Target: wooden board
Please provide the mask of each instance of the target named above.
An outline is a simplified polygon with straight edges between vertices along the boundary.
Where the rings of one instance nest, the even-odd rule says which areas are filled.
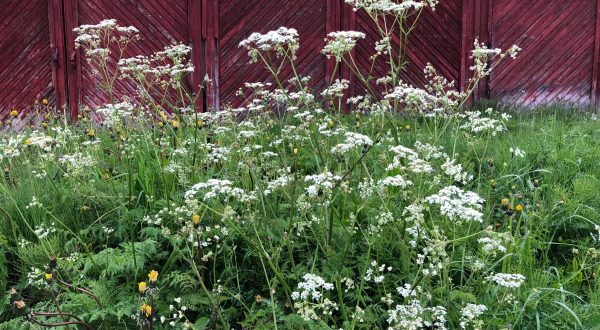
[[[324,39],[327,33],[328,0],[220,0],[219,4],[218,17],[218,32],[219,50],[217,59],[220,103],[229,103],[238,107],[244,100],[235,96],[237,90],[243,86],[245,82],[272,82],[269,71],[260,63],[251,64],[246,50],[238,47],[239,43],[253,32],[265,33],[283,26],[297,29],[300,36],[300,49],[297,54],[297,70],[300,75],[313,77],[311,86],[318,89],[323,86],[327,70],[327,60],[320,52],[324,45]],[[294,76],[292,71],[286,68],[281,76],[282,82]],[[331,5],[328,10],[336,10]]]
[[[343,0],[160,0],[146,1],[124,0],[2,0],[0,4],[0,82],[0,117],[5,117],[12,108],[25,111],[37,100],[48,99],[52,107],[58,108],[67,103],[74,118],[81,104],[94,108],[108,101],[107,95],[97,88],[97,79],[74,46],[72,29],[82,24],[94,24],[104,19],[114,18],[122,25],[133,25],[141,30],[142,40],[125,55],[149,54],[172,43],[183,42],[193,47],[192,58],[196,70],[187,83],[199,95],[197,105],[198,110],[219,109],[221,104],[242,105],[244,100],[234,94],[246,82],[272,82],[269,72],[260,64],[251,64],[245,50],[238,47],[239,43],[253,32],[264,33],[282,26],[296,28],[300,34],[301,49],[298,53],[298,74],[312,76],[312,87],[319,91],[329,79],[342,78],[350,80],[353,94],[363,94],[366,86],[360,83],[346,66],[333,75],[333,63],[320,54],[327,32],[342,30],[364,31],[369,37],[359,43],[353,55],[361,70],[368,71],[374,44],[378,37],[370,19],[362,12],[355,13]],[[470,74],[470,53],[475,38],[491,47],[507,48],[516,43],[524,50],[516,60],[509,60],[497,67],[490,78],[481,82],[475,94],[476,98],[490,97],[512,105],[529,107],[556,102],[598,107],[600,92],[600,0],[563,0],[535,1],[503,0],[441,0],[435,11],[425,10],[408,44],[406,58],[409,62],[402,76],[405,81],[421,87],[426,83],[422,70],[428,61],[444,76],[454,81],[459,89],[464,90]],[[120,81],[116,86],[116,96],[135,94],[134,85]],[[388,69],[381,60],[374,66],[374,77],[382,77]],[[207,73],[214,83],[206,90],[200,91],[198,87]],[[288,68],[282,72],[282,81],[291,78],[292,72]]]
[[[457,0],[440,1],[435,11],[428,9],[423,11],[417,22],[416,26],[409,38],[404,57],[408,63],[401,76],[403,80],[418,87],[422,87],[427,83],[423,71],[428,62],[432,64],[441,75],[460,86],[461,73],[461,65],[462,1]],[[345,12],[349,15],[355,15],[355,17],[347,20],[345,28],[366,33],[367,38],[359,42],[353,56],[363,75],[367,75],[371,66],[370,58],[375,52],[375,42],[381,39],[374,22],[364,11],[360,11],[355,14],[348,7]],[[373,67],[372,76],[376,79],[386,76],[390,70],[390,65],[386,62],[387,58],[379,57]],[[357,82],[354,94],[365,94],[367,89],[364,84]],[[398,31],[396,31],[392,39],[392,45],[395,50],[399,48],[400,40]],[[373,90],[383,94],[382,86],[372,84]]]
[[[505,49],[516,43],[524,50],[515,61],[506,61],[493,72],[490,81],[490,97],[505,103],[529,107],[554,103],[568,103],[584,107],[592,104],[593,95],[598,92],[592,89],[592,82],[598,81],[593,75],[595,64],[594,57],[597,17],[597,0],[561,1],[539,1],[493,0],[491,11],[491,41],[494,47]]]
[[[132,57],[138,55],[149,55],[154,52],[162,50],[165,46],[178,43],[193,45],[192,37],[199,38],[199,33],[189,33],[193,30],[198,32],[200,28],[200,8],[197,2],[191,5],[189,0],[163,0],[145,1],[123,0],[101,0],[97,1],[79,0],[66,0],[66,12],[70,13],[67,22],[71,30],[67,34],[71,63],[70,81],[72,86],[70,92],[72,100],[71,107],[76,108],[84,105],[94,109],[109,101],[107,93],[98,88],[99,78],[92,73],[94,69],[82,56],[82,51],[74,49],[72,28],[85,24],[95,24],[107,18],[116,19],[118,24],[122,26],[133,26],[139,29],[142,40],[132,43],[123,57]],[[124,96],[131,95],[136,95],[134,83],[124,80],[118,80],[114,87],[115,98],[120,99]],[[193,60],[196,65],[200,64],[200,53],[195,51]],[[193,81],[192,85],[197,85],[199,77],[194,77]],[[115,58],[118,52],[113,50]]]
[[[0,55],[0,116],[4,118],[13,108],[22,113],[31,109],[35,101],[48,100],[51,107],[55,107],[59,103],[65,102],[63,96],[57,101],[56,85],[53,81],[53,54],[58,64],[58,54],[53,52],[57,48],[51,48],[51,32],[49,6],[48,2],[44,0],[2,0],[0,4]]]

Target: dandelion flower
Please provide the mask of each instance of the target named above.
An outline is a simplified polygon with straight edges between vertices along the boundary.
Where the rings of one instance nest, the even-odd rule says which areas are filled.
[[[157,271],[153,270],[148,274],[149,281],[152,283],[156,282],[159,274]]]

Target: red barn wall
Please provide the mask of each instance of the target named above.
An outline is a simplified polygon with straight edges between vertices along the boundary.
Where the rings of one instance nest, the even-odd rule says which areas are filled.
[[[114,18],[122,25],[133,25],[142,31],[142,40],[125,55],[148,54],[178,41],[193,46],[192,60],[197,69],[189,80],[189,87],[199,94],[197,106],[202,110],[217,108],[222,104],[241,105],[244,100],[234,94],[245,82],[270,81],[270,75],[261,63],[250,64],[245,50],[238,47],[239,42],[254,32],[265,32],[283,26],[296,28],[300,33],[301,48],[298,54],[299,74],[312,76],[312,86],[318,89],[330,78],[345,78],[352,82],[353,93],[362,93],[366,87],[355,80],[349,69],[344,67],[333,76],[333,63],[320,54],[327,32],[341,30],[355,30],[365,32],[368,37],[359,43],[353,54],[365,71],[377,37],[372,25],[364,13],[352,11],[342,0],[153,0],[145,1],[123,0],[5,0],[0,2],[0,78],[0,113],[3,117],[14,108],[21,111],[30,109],[34,101],[46,98],[55,109],[67,104],[74,116],[84,104],[94,108],[107,101],[107,96],[97,88],[97,79],[79,51],[74,49],[72,29],[81,24],[96,23],[103,19]],[[537,1],[503,0],[443,0],[435,10],[424,12],[408,44],[407,59],[409,63],[403,75],[404,80],[421,87],[425,82],[422,70],[428,61],[445,77],[456,82],[457,88],[464,89],[468,82],[470,61],[469,53],[476,38],[491,47],[506,48],[516,43],[524,49],[518,59],[506,61],[495,69],[491,76],[479,85],[475,97],[489,97],[511,105],[531,107],[555,102],[598,107],[598,77],[600,57],[600,0],[559,0]],[[134,85],[120,81],[116,87],[117,96],[134,93]],[[214,81],[206,90],[197,88],[206,74]],[[387,67],[378,61],[374,69],[377,76],[383,76]],[[291,78],[291,71],[283,71],[282,79]]]
[[[3,0],[0,4],[0,103],[1,118],[5,116],[14,109],[20,112],[25,110],[32,109],[35,101],[41,102],[44,98],[48,100],[50,106],[54,107],[64,99],[57,100],[57,94],[53,78],[53,65],[58,65],[58,54],[54,53],[58,49],[51,47],[52,33],[50,21],[51,15],[48,4],[46,0]]]

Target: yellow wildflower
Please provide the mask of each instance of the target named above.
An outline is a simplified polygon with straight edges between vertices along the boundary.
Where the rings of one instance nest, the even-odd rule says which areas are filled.
[[[194,225],[198,225],[198,224],[200,221],[200,216],[198,214],[194,214],[192,217],[192,223],[193,221]]]
[[[148,274],[149,281],[153,283],[156,282],[159,274],[157,271],[153,270]]]
[[[149,305],[145,303],[140,307],[140,311],[147,317],[150,317],[152,314],[152,306]]]
[[[138,283],[138,291],[142,294],[144,294],[147,288],[147,286],[146,282],[143,281]]]
[[[18,115],[18,113],[16,109],[13,109],[10,113],[11,116],[13,117],[17,117]]]
[[[48,105],[48,100],[47,99],[43,99],[42,102],[42,104],[47,105]]]
[[[26,145],[30,145],[31,143],[31,138],[30,140],[29,138],[25,140],[24,143]]]
[[[510,202],[508,198],[504,198],[501,200],[501,204],[505,207],[507,207],[508,206]]]
[[[519,204],[515,207],[515,211],[518,212],[522,212],[523,210],[523,205]]]
[[[53,279],[53,275],[50,273],[45,273],[44,276],[44,280],[48,282],[49,282]]]

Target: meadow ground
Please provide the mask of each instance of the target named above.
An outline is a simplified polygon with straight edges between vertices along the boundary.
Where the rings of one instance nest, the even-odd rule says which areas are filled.
[[[282,116],[271,113],[252,115],[232,112],[182,115],[181,119],[154,124],[138,120],[113,122],[111,127],[98,127],[83,118],[74,127],[49,118],[47,128],[4,135],[1,142],[3,175],[0,181],[0,284],[7,295],[0,314],[0,329],[36,329],[34,322],[59,323],[72,315],[96,329],[138,328],[140,324],[157,328],[311,328],[354,329],[427,327],[505,329],[589,329],[600,325],[598,281],[600,237],[600,122],[595,116],[571,109],[552,108],[509,116],[483,109],[450,116],[391,116],[385,113],[335,115],[320,111],[300,111]],[[46,319],[40,312],[62,312]]]

